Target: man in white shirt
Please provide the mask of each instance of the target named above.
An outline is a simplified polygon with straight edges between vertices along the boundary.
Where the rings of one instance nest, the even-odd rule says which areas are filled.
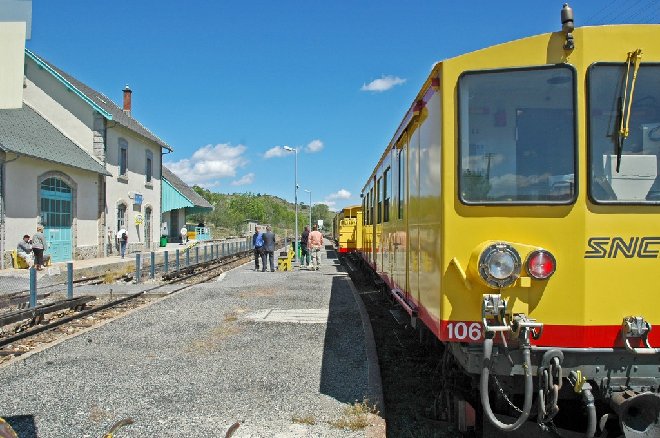
[[[116,237],[120,250],[120,254],[122,259],[124,258],[127,244],[128,237],[127,230],[123,227],[117,232]]]
[[[184,244],[188,242],[188,231],[186,227],[184,226],[183,226],[180,231],[181,239],[181,244]]]

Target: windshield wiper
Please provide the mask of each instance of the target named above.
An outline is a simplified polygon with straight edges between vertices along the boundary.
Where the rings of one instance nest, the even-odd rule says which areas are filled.
[[[616,136],[616,172],[619,173],[622,153],[624,141],[627,136],[620,130]],[[617,107],[617,124],[621,126],[623,123],[624,118],[623,114],[624,110],[624,97],[620,95],[619,100]]]
[[[628,53],[626,64],[627,68],[623,91],[623,95],[620,99],[617,114],[619,118],[619,126],[620,126],[617,145],[617,155],[616,172],[619,173],[623,144],[624,139],[628,137],[629,133],[629,125],[633,100],[634,90],[640,63],[642,50],[638,49]],[[630,70],[631,62],[633,65],[633,74],[629,84]],[[630,93],[628,96],[628,88],[630,88]]]

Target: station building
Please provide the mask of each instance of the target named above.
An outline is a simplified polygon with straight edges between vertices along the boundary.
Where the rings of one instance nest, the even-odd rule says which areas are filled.
[[[131,91],[127,86],[123,92],[123,107],[26,49],[25,56],[22,108],[0,110],[0,250],[5,268],[10,253],[24,234],[33,234],[38,223],[44,224],[49,251],[54,262],[106,256],[116,253],[115,236],[118,229],[125,228],[129,232],[128,252],[152,249],[159,245],[160,231],[162,153],[173,149],[131,116]]]

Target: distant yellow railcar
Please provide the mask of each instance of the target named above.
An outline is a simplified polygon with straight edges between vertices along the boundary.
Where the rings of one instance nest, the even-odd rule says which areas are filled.
[[[361,249],[362,239],[362,207],[358,205],[343,208],[334,218],[334,233],[337,245],[338,251],[342,253],[352,252]]]
[[[516,430],[530,417],[546,430],[563,415],[581,416],[588,436],[616,417],[623,432],[635,430],[647,436],[660,436],[660,328],[660,287],[657,279],[660,269],[660,25],[615,25],[572,29],[571,10],[562,10],[563,30],[505,43],[436,63],[362,190],[363,210],[361,256],[387,284],[393,295],[406,311],[445,344],[449,362],[480,385],[446,389],[457,404],[445,408],[466,420],[480,404],[491,426],[504,431]],[[490,405],[509,406],[509,400],[518,400],[521,412],[503,410],[514,417],[510,422],[496,418]],[[585,409],[557,409],[564,403],[584,404]]]

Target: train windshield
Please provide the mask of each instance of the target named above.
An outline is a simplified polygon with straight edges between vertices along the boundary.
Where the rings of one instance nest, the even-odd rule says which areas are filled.
[[[648,64],[640,64],[638,72],[634,81],[633,66],[607,63],[592,65],[589,70],[588,81],[589,103],[589,192],[591,199],[598,203],[615,203],[660,204],[660,65]]]
[[[575,71],[570,65],[531,68],[467,72],[460,77],[458,93],[459,99],[460,159],[459,193],[462,201],[467,204],[566,204],[574,201],[576,192],[575,181],[576,142],[575,127]]]

